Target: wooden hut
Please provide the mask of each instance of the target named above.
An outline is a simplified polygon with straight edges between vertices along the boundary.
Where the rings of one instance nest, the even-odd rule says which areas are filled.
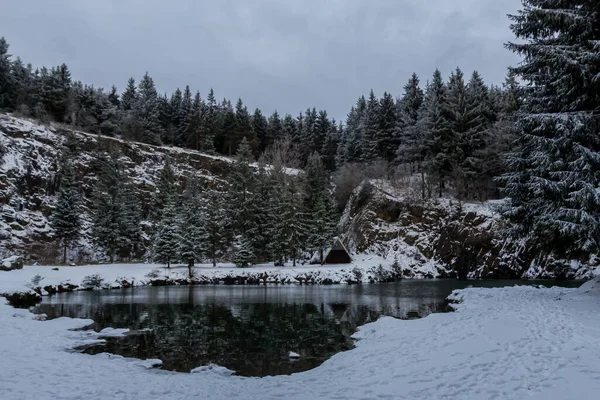
[[[340,239],[336,239],[334,244],[328,252],[323,263],[328,264],[347,264],[352,262],[352,259],[348,251],[341,241]]]

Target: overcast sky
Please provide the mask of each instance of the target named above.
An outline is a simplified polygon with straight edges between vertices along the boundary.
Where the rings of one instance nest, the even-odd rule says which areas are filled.
[[[445,77],[458,65],[468,74],[476,68],[488,82],[501,83],[509,65],[517,64],[518,58],[503,48],[503,43],[513,39],[506,15],[520,9],[521,0],[171,0],[1,0],[0,32],[11,45],[10,52],[35,66],[51,66],[65,62],[71,69],[73,78],[105,88],[115,84],[121,92],[130,76],[138,79],[148,70],[161,93],[189,84],[193,90],[200,90],[202,98],[212,86],[218,98],[227,97],[234,101],[240,96],[252,111],[258,105],[266,115],[274,110],[295,115],[308,107],[324,108],[335,118],[344,117],[357,98],[373,88],[378,96],[387,90],[397,96],[412,72],[417,72],[424,83],[438,67]]]

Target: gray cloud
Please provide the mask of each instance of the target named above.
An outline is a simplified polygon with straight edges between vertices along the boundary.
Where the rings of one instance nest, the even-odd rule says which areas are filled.
[[[76,79],[106,88],[115,83],[121,90],[130,76],[138,78],[147,70],[154,79],[160,92],[168,92],[188,84],[204,96],[212,85],[218,97],[243,98],[249,108],[260,106],[267,115],[274,110],[295,115],[308,106],[327,109],[334,117],[342,118],[359,95],[367,93],[372,87],[379,96],[386,90],[398,95],[402,94],[402,87],[412,72],[417,72],[424,83],[438,67],[446,76],[458,65],[468,73],[476,68],[488,82],[501,83],[509,65],[517,64],[518,58],[503,48],[503,44],[513,38],[506,15],[519,9],[521,0],[315,0],[293,1],[265,0],[174,0],[170,1],[148,0],[68,0],[42,1],[3,0],[0,16],[1,33],[11,43],[11,52],[36,66],[67,63]]]

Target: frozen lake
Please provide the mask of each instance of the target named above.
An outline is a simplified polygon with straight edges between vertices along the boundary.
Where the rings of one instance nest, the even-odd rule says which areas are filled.
[[[163,360],[163,369],[187,372],[196,367],[213,363],[224,366],[243,376],[262,376],[294,373],[314,368],[336,353],[353,347],[351,336],[358,327],[384,315],[402,319],[421,318],[431,313],[447,311],[444,301],[453,290],[468,287],[499,287],[516,285],[557,285],[575,287],[581,282],[569,281],[499,281],[404,280],[396,283],[364,285],[304,286],[292,285],[242,286],[190,286],[144,287],[129,289],[66,293],[49,297],[36,307],[36,312],[46,313],[50,319],[63,316],[94,319],[97,331],[106,327],[131,329],[130,334],[123,338],[109,338],[106,344],[87,348],[85,352],[93,354],[107,352],[138,358],[157,358]],[[300,359],[289,359],[289,352],[299,353]]]

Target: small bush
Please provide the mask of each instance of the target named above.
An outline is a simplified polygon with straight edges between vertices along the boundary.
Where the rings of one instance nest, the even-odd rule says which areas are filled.
[[[158,278],[161,274],[161,270],[157,268],[150,271],[144,276],[149,279],[154,279]]]
[[[352,272],[354,276],[354,280],[358,283],[361,283],[362,281],[363,275],[364,275],[362,270],[360,268],[356,267],[354,268],[353,268]]]
[[[81,285],[84,289],[99,289],[101,288],[104,281],[104,279],[97,274],[92,274],[94,275],[89,275],[85,277],[84,278]]]
[[[40,285],[41,281],[45,279],[45,278],[38,274],[37,274],[33,277],[32,277],[28,287],[33,288],[31,289],[38,288]]]

